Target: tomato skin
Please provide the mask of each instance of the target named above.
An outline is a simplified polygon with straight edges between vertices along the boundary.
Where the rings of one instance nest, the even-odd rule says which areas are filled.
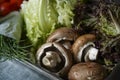
[[[11,5],[12,4],[16,3],[19,8],[20,8],[21,3],[22,5],[23,0],[10,0]]]
[[[5,0],[0,0],[0,4],[2,4],[3,3],[7,1]]]
[[[21,3],[22,5],[23,0],[0,0],[1,4],[0,2],[0,16],[4,16],[13,11],[18,11],[20,8]]]
[[[19,9],[16,3],[12,4],[11,4],[8,2],[1,4],[0,7],[0,16],[4,16],[13,11],[17,11]]]
[[[4,16],[8,14],[11,10],[10,11],[10,6],[9,2],[6,2],[0,5],[0,16]]]

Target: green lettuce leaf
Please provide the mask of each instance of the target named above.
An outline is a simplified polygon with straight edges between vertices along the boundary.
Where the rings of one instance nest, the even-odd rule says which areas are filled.
[[[27,35],[28,37],[31,41],[34,46],[43,44],[50,33],[52,33],[56,28],[64,26],[69,27],[73,24],[73,18],[74,14],[73,12],[74,6],[76,2],[76,0],[30,0],[28,1],[24,1],[22,5],[21,4],[22,9],[21,11],[23,15],[26,25]]]
[[[113,26],[115,26],[112,22],[108,21],[104,16],[101,16],[100,21],[101,19],[100,27],[100,31],[104,33],[108,36],[114,36],[118,34],[117,31],[117,29]]]

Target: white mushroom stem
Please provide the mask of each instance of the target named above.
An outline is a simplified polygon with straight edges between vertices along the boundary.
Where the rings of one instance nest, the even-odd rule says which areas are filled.
[[[60,58],[59,54],[53,51],[49,51],[45,53],[47,54],[43,57],[42,61],[43,65],[45,65],[47,67],[53,68],[57,66],[57,64],[61,62],[61,58]]]
[[[98,53],[98,49],[94,48],[95,47],[90,47],[86,54],[86,57],[88,54],[88,59],[92,61],[96,60],[97,58]],[[86,62],[86,59],[85,60]]]
[[[84,57],[84,61],[92,61],[97,59],[98,51],[99,50],[94,47],[95,46],[93,42],[89,42],[87,43],[82,47],[81,48],[79,52],[78,53],[78,57],[77,55],[78,61],[82,62],[80,61],[82,61],[82,57]],[[86,50],[86,48],[88,48],[88,47],[89,45],[89,49],[87,49],[87,50],[88,51],[84,51],[87,53],[83,53],[84,50]],[[85,56],[82,55],[85,54]]]

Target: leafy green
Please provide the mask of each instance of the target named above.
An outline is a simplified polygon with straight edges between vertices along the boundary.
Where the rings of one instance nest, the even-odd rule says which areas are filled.
[[[31,61],[29,57],[28,58],[29,54],[29,50],[28,52],[27,48],[31,47],[26,45],[26,46],[19,45],[21,44],[19,43],[23,43],[21,42],[21,38],[23,23],[23,17],[22,19],[21,14],[17,11],[13,12],[11,12],[11,13],[4,17],[0,18],[0,60],[12,59],[15,58],[23,60],[27,60]]]
[[[28,54],[28,51],[25,49],[29,47],[28,46],[24,47],[20,46],[17,41],[11,38],[6,37],[2,35],[0,35],[0,60],[4,58],[5,59],[11,59],[16,58],[22,60],[26,60],[31,61],[29,60],[31,59],[27,58]]]
[[[21,31],[23,24],[23,20],[19,12],[17,11],[13,11],[15,12],[12,12],[6,16],[2,18],[0,18],[0,34],[1,34],[8,37],[12,38],[18,41],[19,41],[21,37],[22,29]]]
[[[76,0],[30,0],[28,1],[24,1],[22,5],[21,4],[22,9],[21,11],[23,15],[26,25],[27,35],[28,37],[31,41],[34,46],[43,44],[50,33],[54,31],[56,28],[64,26],[69,27],[71,27],[73,23],[73,19],[74,13],[72,11],[74,8],[74,6],[76,2]]]
[[[103,16],[101,16],[100,21],[99,27],[100,26],[99,28],[102,33],[104,33],[109,36],[115,36],[117,33],[117,31],[114,26],[116,26],[114,24],[109,21]]]
[[[99,14],[100,18],[99,16],[99,22],[97,26],[97,27],[99,30],[100,31],[104,34],[106,34],[106,36],[112,36],[112,37],[116,36],[120,34],[120,19],[119,21],[120,15],[119,16],[120,12],[120,9],[118,5],[110,4],[112,5],[105,5],[105,3],[103,9]]]

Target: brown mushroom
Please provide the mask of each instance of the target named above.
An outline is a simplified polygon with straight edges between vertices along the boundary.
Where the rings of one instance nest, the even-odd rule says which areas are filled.
[[[72,58],[71,54],[68,50],[58,43],[52,42],[54,43],[46,43],[44,44],[38,49],[36,57],[37,58],[37,62],[39,65],[39,66],[44,68],[50,71],[51,72],[55,73],[56,75],[63,76],[67,74],[72,65]]]
[[[68,75],[69,80],[104,80],[106,76],[107,72],[107,70],[101,65],[97,63],[93,62],[88,62],[84,63],[80,63],[76,64],[73,66],[72,67],[70,70],[69,74]]]
[[[78,34],[77,30],[73,29],[74,28],[63,27],[61,28],[59,28],[54,31],[48,38],[46,42],[56,42],[60,43],[67,49],[71,49],[71,44],[72,46],[71,42],[74,42],[79,35]]]
[[[75,61],[78,62],[85,61],[96,60],[98,53],[98,49],[95,48],[95,44],[93,43],[95,39],[95,35],[93,34],[85,34],[77,38],[72,47],[72,49]]]

